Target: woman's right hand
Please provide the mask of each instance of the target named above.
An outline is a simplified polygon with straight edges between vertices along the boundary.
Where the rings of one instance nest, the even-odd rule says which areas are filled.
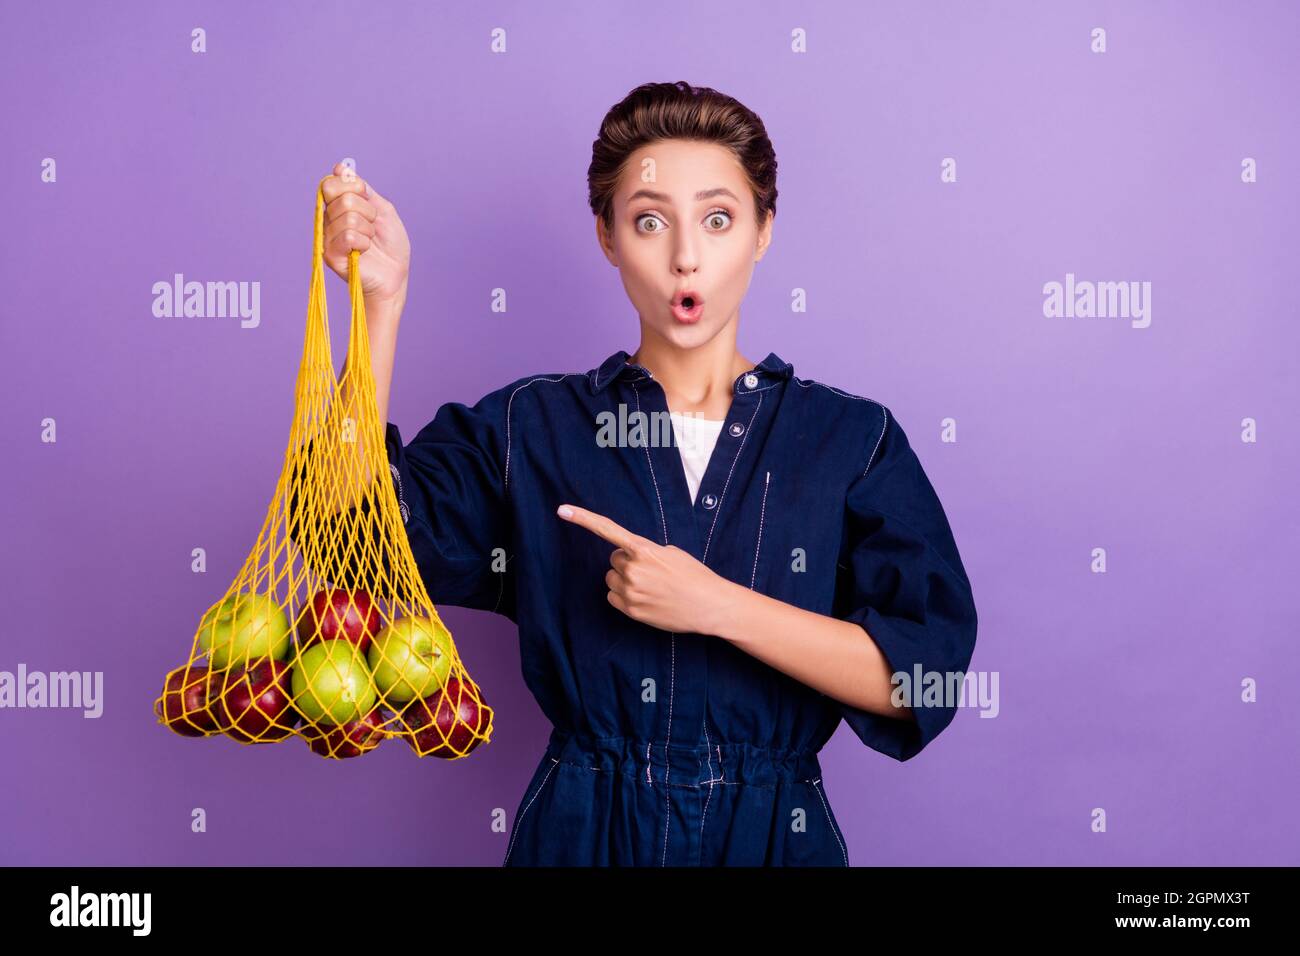
[[[410,260],[410,244],[406,230],[393,204],[377,192],[375,188],[339,162],[321,184],[325,200],[324,223],[324,260],[330,269],[346,281],[348,277],[348,257],[351,250],[359,249],[358,263],[361,286],[368,310],[379,305],[395,305],[400,312],[405,299]]]

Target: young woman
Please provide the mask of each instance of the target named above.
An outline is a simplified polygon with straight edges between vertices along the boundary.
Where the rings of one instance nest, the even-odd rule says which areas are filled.
[[[902,761],[913,757],[953,720],[956,703],[929,695],[892,700],[894,672],[961,678],[974,650],[977,616],[970,584],[940,502],[895,415],[878,401],[802,377],[773,351],[756,363],[736,350],[741,299],[772,238],[777,160],[760,118],[729,96],[680,83],[642,85],[609,111],[595,143],[587,179],[600,249],[619,274],[639,321],[639,347],[615,352],[589,370],[528,375],[491,392],[473,405],[446,403],[408,445],[388,422],[386,452],[411,547],[433,602],[495,611],[518,623],[524,679],[553,725],[549,742],[514,816],[505,865],[848,865],[849,857],[822,780],[817,754],[843,717],[865,745]],[[345,181],[338,166],[326,186],[326,262],[344,279],[349,251],[358,248],[381,422],[386,420],[395,342],[407,284],[409,244],[394,205],[363,179]],[[497,547],[506,553],[505,572],[493,570]]]

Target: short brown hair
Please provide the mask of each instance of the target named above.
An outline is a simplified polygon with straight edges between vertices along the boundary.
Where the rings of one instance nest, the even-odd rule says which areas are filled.
[[[594,214],[601,217],[609,230],[613,227],[613,196],[627,158],[636,150],[649,143],[665,139],[709,140],[731,150],[743,168],[753,195],[759,227],[769,213],[775,215],[777,159],[763,122],[757,115],[734,98],[707,87],[693,87],[682,80],[675,83],[647,83],[636,88],[606,113],[592,149],[592,160],[588,171],[589,203]]]

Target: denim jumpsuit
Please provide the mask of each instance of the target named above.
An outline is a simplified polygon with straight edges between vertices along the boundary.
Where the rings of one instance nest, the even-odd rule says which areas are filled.
[[[473,406],[447,402],[407,446],[393,423],[386,425],[387,455],[412,551],[433,602],[502,613],[518,625],[523,677],[554,729],[514,816],[503,865],[850,865],[817,756],[843,717],[864,745],[902,761],[917,755],[954,717],[956,705],[914,706],[915,721],[876,715],[831,699],[712,635],[667,632],[630,618],[608,603],[605,577],[615,545],[555,514],[563,502],[594,511],[649,539],[686,550],[719,575],[784,602],[862,625],[896,671],[965,672],[977,637],[974,597],[943,508],[896,418],[882,404],[794,374],[775,353],[735,380],[732,402],[695,499],[691,500],[663,388],[622,349],[588,372],[529,375],[488,394]],[[505,571],[493,571],[493,550],[505,549]],[[598,442],[604,412],[607,442]]]

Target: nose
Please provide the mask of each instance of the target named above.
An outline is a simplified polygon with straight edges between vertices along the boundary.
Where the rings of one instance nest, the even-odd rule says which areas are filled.
[[[691,239],[687,238],[679,238],[674,249],[673,260],[673,269],[676,275],[685,276],[694,274],[698,268],[698,258]]]

